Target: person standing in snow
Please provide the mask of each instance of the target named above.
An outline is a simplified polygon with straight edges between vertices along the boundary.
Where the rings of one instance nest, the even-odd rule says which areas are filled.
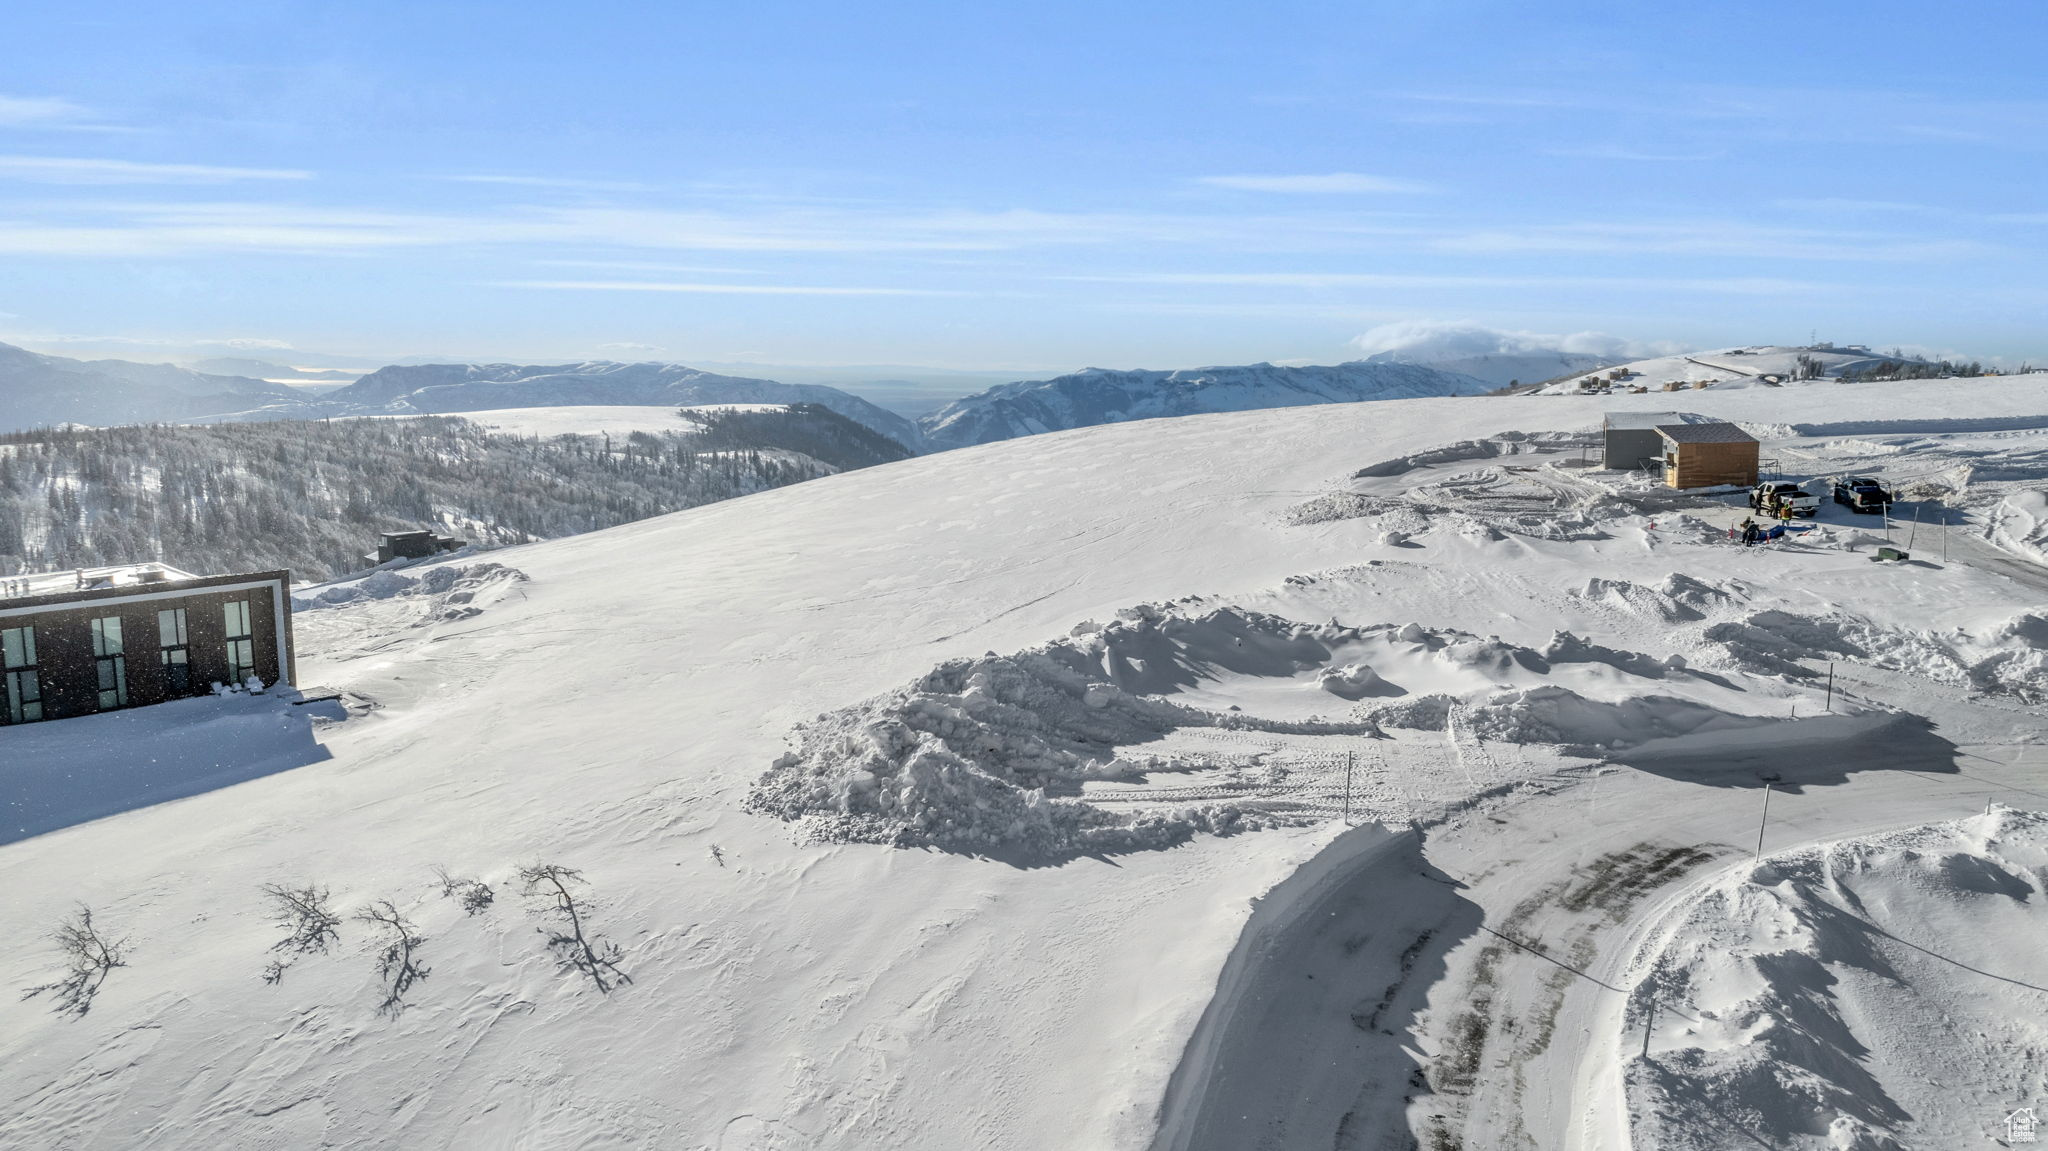
[[[1759,534],[1758,526],[1753,519],[1746,517],[1742,522],[1741,529],[1742,540],[1745,547],[1753,546],[1756,542]]]

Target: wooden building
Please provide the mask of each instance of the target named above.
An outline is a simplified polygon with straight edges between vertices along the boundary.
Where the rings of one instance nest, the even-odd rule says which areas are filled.
[[[201,577],[153,564],[0,580],[0,725],[65,718],[207,694],[216,684],[243,686],[253,677],[266,687],[293,684],[295,673],[288,571]]]
[[[1747,488],[1757,484],[1759,471],[1759,442],[1734,424],[1723,422],[1661,424],[1655,429],[1663,442],[1664,480],[1667,486],[1678,489],[1704,488],[1728,485]]]

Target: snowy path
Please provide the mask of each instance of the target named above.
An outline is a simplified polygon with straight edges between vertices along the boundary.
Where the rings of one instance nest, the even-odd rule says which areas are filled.
[[[1341,860],[1280,926],[1246,933],[1190,1051],[1190,1064],[1176,1079],[1228,1086],[1210,1093],[1170,1092],[1156,1151],[1226,1151],[1313,1146],[1368,1147],[1410,1125],[1427,1146],[1629,1149],[1620,1071],[1635,1049],[1622,1021],[1634,953],[1646,930],[1692,890],[1749,861],[1756,842],[1764,773],[1778,775],[1765,846],[1769,852],[1983,811],[1987,790],[2010,802],[2048,801],[2048,757],[2035,745],[1952,746],[1944,740],[1890,728],[1829,749],[1827,763],[1803,769],[1815,745],[1791,743],[1736,767],[1660,764],[1648,770],[1612,765],[1568,788],[1512,793],[1427,832],[1425,848],[1407,835]],[[1419,1060],[1409,1054],[1406,1021],[1420,1007]],[[1403,1123],[1401,1102],[1425,1080],[1430,1086]]]

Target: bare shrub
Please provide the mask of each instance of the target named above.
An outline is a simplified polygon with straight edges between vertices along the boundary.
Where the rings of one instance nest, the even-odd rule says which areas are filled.
[[[286,969],[299,958],[307,954],[322,953],[339,941],[337,928],[343,920],[328,907],[329,891],[311,886],[289,887],[278,884],[264,884],[261,890],[270,902],[277,925],[288,933],[286,937],[273,944],[270,950],[284,954],[284,958],[272,960],[265,968],[264,981],[274,985],[280,982]]]
[[[434,871],[444,897],[457,898],[465,913],[472,916],[482,913],[494,902],[495,892],[489,885],[477,879],[464,877],[452,877],[444,867],[436,866]]]
[[[65,976],[53,982],[24,989],[22,1000],[35,998],[45,993],[54,993],[54,1010],[77,1018],[86,1015],[107,976],[113,969],[127,965],[123,956],[125,941],[107,939],[94,923],[92,909],[81,903],[69,919],[62,921],[52,935],[69,967]]]
[[[379,1010],[394,1018],[404,1010],[404,997],[414,984],[427,978],[431,970],[417,961],[415,953],[427,940],[409,920],[405,919],[391,902],[379,900],[356,912],[356,919],[384,932],[388,940],[380,954],[378,970],[385,994]]]
[[[586,935],[584,923],[586,908],[580,907],[571,891],[571,884],[586,884],[578,871],[557,865],[538,863],[521,869],[520,876],[525,894],[546,900],[545,914],[559,916],[564,926],[539,929],[548,936],[547,943],[565,969],[578,972],[590,978],[600,992],[607,993],[620,984],[629,984],[633,981],[617,966],[624,953],[620,946],[599,936],[594,939]]]

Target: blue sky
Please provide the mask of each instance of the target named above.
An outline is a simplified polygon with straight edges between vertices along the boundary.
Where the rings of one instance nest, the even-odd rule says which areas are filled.
[[[377,360],[409,354],[532,360],[595,357],[1042,369],[1353,358],[1360,334],[1391,324],[1460,323],[1537,334],[1596,332],[1647,345],[1836,340],[2016,359],[2048,356],[2040,322],[2048,299],[2048,102],[2038,61],[2048,10],[2022,3],[1507,3],[561,4],[181,3],[18,6],[0,50],[0,338],[46,351],[147,357],[253,350],[303,362],[319,352]]]

